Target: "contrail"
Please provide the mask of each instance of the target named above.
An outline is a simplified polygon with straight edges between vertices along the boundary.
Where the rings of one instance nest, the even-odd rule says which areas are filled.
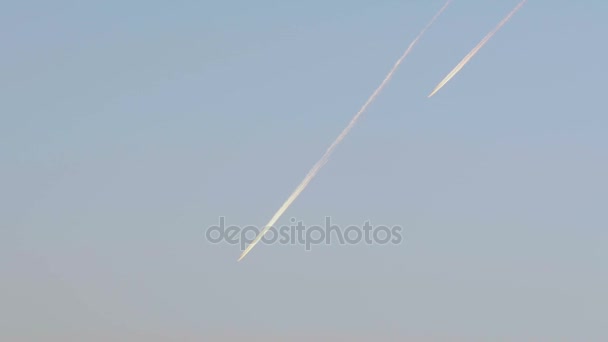
[[[356,114],[347,126],[329,147],[319,161],[315,164],[302,181],[269,221],[265,227],[248,246],[242,253],[238,260],[242,260],[276,222],[306,187],[322,167],[328,160],[330,156],[339,143],[343,140],[353,127],[367,108],[375,99],[392,77],[396,70],[418,41],[422,36],[448,6],[453,0],[447,0],[443,6],[410,44],[404,53],[397,61],[380,85],[373,93]]]
[[[445,85],[455,74],[459,72],[470,59],[484,46],[487,42],[508,20],[524,5],[527,0],[523,0],[490,32],[473,48],[443,80],[439,83],[428,97],[429,98],[431,97]]]

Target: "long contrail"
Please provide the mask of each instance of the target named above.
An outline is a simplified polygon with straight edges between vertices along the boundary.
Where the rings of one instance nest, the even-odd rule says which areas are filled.
[[[410,44],[404,53],[397,61],[380,85],[368,99],[346,127],[329,147],[319,161],[315,164],[302,181],[269,221],[265,227],[248,246],[242,253],[238,260],[242,260],[276,222],[306,187],[322,167],[328,160],[330,156],[338,144],[343,140],[353,127],[367,108],[375,99],[392,77],[396,70],[418,41],[439,16],[448,6],[453,0],[447,0],[443,6]]]
[[[428,97],[429,98],[431,97],[445,85],[456,74],[463,68],[466,63],[470,60],[505,23],[524,5],[527,0],[523,0],[490,32],[463,58],[460,62],[435,88]]]

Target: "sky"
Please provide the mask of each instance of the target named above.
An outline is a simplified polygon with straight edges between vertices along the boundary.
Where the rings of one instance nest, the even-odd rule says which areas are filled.
[[[301,245],[257,245],[241,263],[239,245],[209,243],[204,233],[223,216],[229,225],[264,225],[366,100],[420,30],[442,5],[443,1],[178,1],[83,2],[59,0],[3,3],[0,19],[0,220],[0,341],[171,341],[304,340],[317,339],[449,341],[605,341],[608,337],[608,177],[608,120],[604,90],[608,4],[600,1],[529,1],[442,90],[428,100],[432,88],[516,5],[517,1],[454,1],[423,37],[366,114],[278,224],[290,224],[290,217],[310,225],[323,223],[327,215],[339,226],[371,224],[403,227],[403,242],[397,245],[320,245],[307,252]]]

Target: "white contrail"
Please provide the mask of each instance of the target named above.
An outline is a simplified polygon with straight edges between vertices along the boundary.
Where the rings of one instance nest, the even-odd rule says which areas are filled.
[[[428,98],[432,97],[436,93],[456,75],[469,61],[498,31],[502,26],[506,24],[515,13],[525,4],[527,0],[522,0],[504,19],[477,44],[457,65],[434,89],[428,96]]]
[[[367,109],[367,108],[375,99],[392,77],[396,70],[418,41],[439,16],[448,6],[453,0],[447,0],[443,7],[437,13],[410,44],[403,54],[397,61],[380,85],[368,99],[346,127],[329,147],[319,161],[315,164],[302,181],[269,221],[265,227],[256,237],[242,253],[238,260],[242,260],[276,222],[305,188],[327,161],[334,150],[346,136],[354,126],[361,116]]]

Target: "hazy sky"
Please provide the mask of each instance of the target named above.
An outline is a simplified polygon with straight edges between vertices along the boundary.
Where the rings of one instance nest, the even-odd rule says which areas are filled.
[[[310,224],[323,224],[325,215],[341,226],[365,223],[403,226],[404,241],[398,246],[317,246],[307,253],[302,246],[259,245],[239,264],[239,246],[207,243],[204,231],[225,215],[228,224],[263,226],[378,85],[412,39],[442,5],[442,1],[147,1],[12,1],[0,7],[0,341],[160,341],[241,340],[248,333],[260,339],[323,336],[404,340],[604,341],[608,340],[608,112],[606,102],[608,4],[604,1],[529,1],[454,79],[429,100],[426,95],[515,5],[517,1],[455,1],[423,38],[383,92],[319,174],[278,224],[289,224],[292,217]]]

